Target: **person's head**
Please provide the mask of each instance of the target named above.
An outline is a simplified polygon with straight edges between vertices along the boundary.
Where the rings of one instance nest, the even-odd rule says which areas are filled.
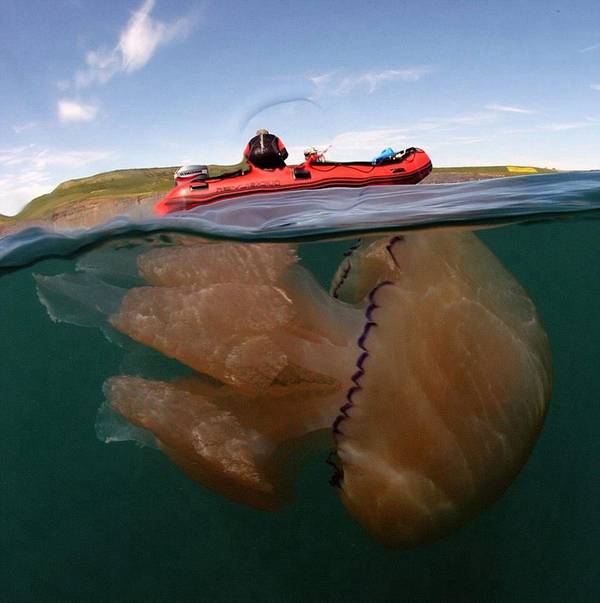
[[[263,135],[269,134],[268,130],[264,129],[258,129],[256,132],[256,136]]]

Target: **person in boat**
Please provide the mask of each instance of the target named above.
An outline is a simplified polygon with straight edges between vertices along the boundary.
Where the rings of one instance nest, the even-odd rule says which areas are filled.
[[[261,169],[273,169],[285,167],[285,160],[288,156],[288,152],[280,138],[264,129],[258,129],[256,134],[248,143],[244,151],[244,156],[249,163]]]
[[[304,153],[305,163],[311,164],[314,163],[325,163],[326,161],[325,154],[330,147],[329,146],[321,152],[315,147],[309,147],[304,149]]]

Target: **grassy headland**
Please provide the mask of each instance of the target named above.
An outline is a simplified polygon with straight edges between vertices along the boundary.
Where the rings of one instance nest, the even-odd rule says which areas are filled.
[[[33,199],[14,219],[19,220],[38,219],[45,218],[74,202],[84,201],[89,199],[110,197],[115,199],[120,198],[168,191],[173,185],[173,174],[176,168],[169,167],[165,168],[152,168],[117,170],[77,179],[67,181],[57,186],[52,192]]]
[[[480,166],[458,167],[442,167],[434,168],[432,172],[423,182],[427,184],[460,182],[464,181],[488,179],[493,178],[517,176],[532,174],[557,173],[555,169],[526,166],[502,165],[500,166]]]

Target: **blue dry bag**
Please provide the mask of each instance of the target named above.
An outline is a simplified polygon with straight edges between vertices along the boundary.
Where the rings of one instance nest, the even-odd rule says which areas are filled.
[[[396,154],[396,153],[392,148],[388,147],[383,150],[379,155],[372,159],[372,164],[375,165],[387,159],[389,159],[393,158]]]

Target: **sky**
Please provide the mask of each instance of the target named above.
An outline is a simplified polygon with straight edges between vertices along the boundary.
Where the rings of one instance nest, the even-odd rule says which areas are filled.
[[[329,160],[368,160],[384,148],[424,147],[436,166],[517,164],[573,169],[600,169],[600,1],[428,0],[408,1],[218,0],[0,0],[0,213],[13,216],[31,199],[52,190],[59,182],[114,169],[181,165],[187,163],[236,163],[247,140],[262,126],[280,135],[291,153],[289,162],[300,161],[305,146],[328,147]]]

